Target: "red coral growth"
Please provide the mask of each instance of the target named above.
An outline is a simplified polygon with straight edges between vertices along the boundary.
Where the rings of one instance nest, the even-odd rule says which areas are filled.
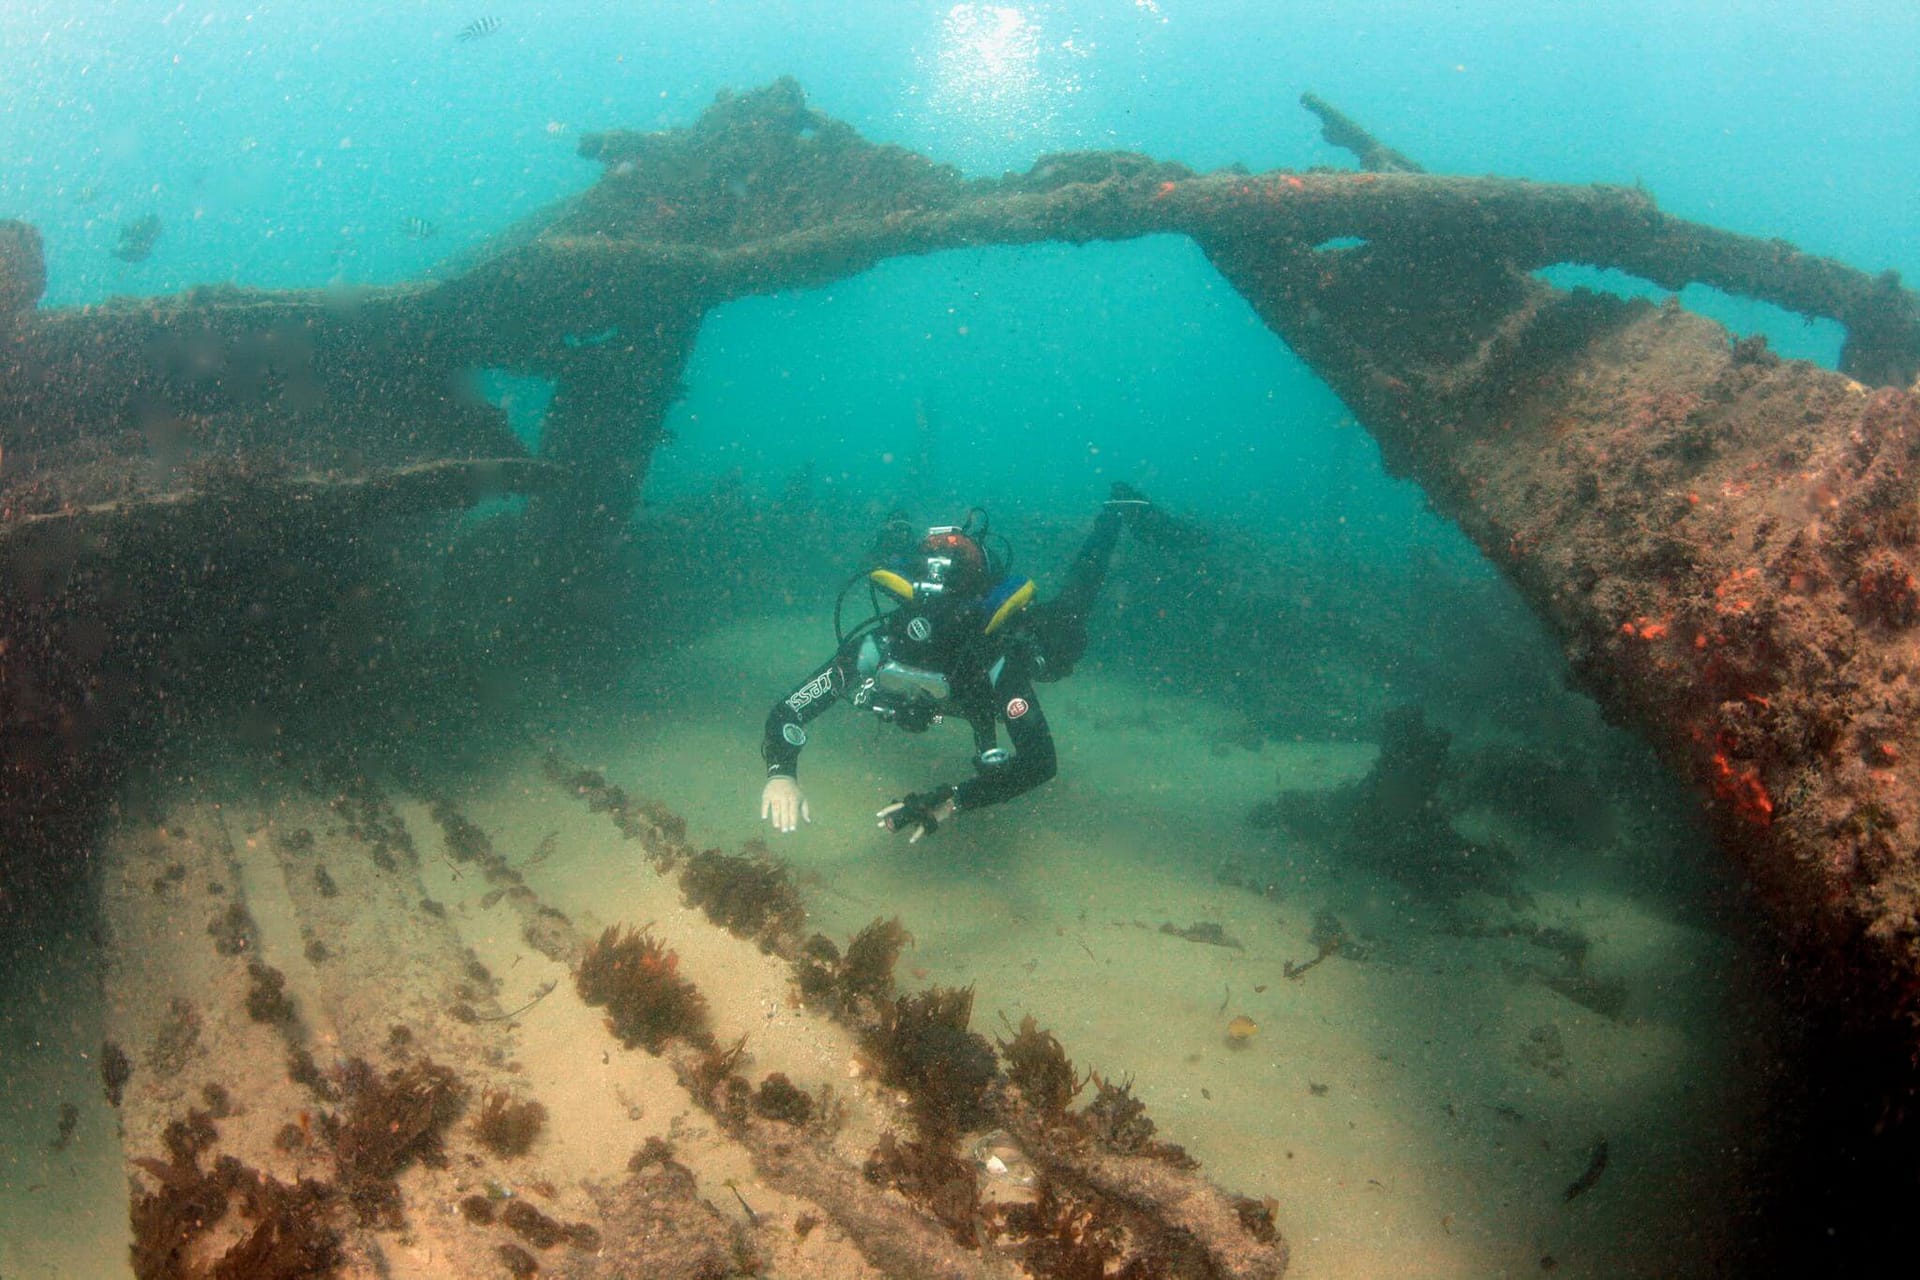
[[[1723,614],[1736,614],[1748,612],[1753,607],[1754,597],[1761,587],[1761,570],[1756,567],[1748,567],[1731,572],[1713,588],[1717,609]]]
[[[1757,770],[1751,766],[1736,768],[1724,752],[1716,752],[1712,758],[1712,786],[1717,797],[1730,804],[1738,815],[1755,826],[1764,827],[1771,825],[1774,807],[1772,800],[1760,778]]]

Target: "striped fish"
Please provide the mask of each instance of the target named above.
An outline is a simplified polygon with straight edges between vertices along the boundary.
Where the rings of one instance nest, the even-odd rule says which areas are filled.
[[[494,33],[501,27],[502,23],[499,18],[492,16],[485,16],[470,23],[456,34],[456,40],[460,42],[468,42],[479,39]]]
[[[401,226],[404,233],[409,239],[424,240],[432,238],[438,234],[439,229],[437,224],[416,215],[410,215],[402,219]]]

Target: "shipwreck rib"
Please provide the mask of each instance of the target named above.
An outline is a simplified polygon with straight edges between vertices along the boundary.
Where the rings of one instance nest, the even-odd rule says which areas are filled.
[[[1079,243],[1177,232],[1207,239],[1233,235],[1307,248],[1344,237],[1422,242],[1442,257],[1465,254],[1529,270],[1567,262],[1615,268],[1674,290],[1696,282],[1844,324],[1850,332],[1842,369],[1871,384],[1901,383],[1920,371],[1920,309],[1898,283],[1774,241],[1760,241],[1666,215],[1640,190],[1400,173],[1218,174],[1148,182],[1116,172],[1104,181],[986,196],[959,205],[814,226],[729,247],[556,234],[511,252],[463,277],[435,302],[450,312],[476,307],[487,311],[531,291],[555,333],[603,328],[671,298],[698,310],[744,295],[826,285],[892,257],[990,244]]]

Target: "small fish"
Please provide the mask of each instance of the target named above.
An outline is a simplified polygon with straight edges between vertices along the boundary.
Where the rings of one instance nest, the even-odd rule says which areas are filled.
[[[1225,1035],[1229,1046],[1242,1047],[1249,1043],[1259,1031],[1258,1022],[1242,1013],[1233,1018],[1227,1025]]]
[[[439,229],[437,224],[416,215],[409,215],[402,220],[401,227],[407,238],[415,240],[425,240],[437,236]]]
[[[121,225],[119,229],[119,244],[111,251],[113,256],[125,262],[136,263],[144,262],[151,256],[153,248],[163,229],[162,221],[157,214],[149,214]]]
[[[503,25],[499,18],[492,16],[485,16],[470,23],[456,34],[456,40],[460,42],[470,42],[487,36],[497,31]]]

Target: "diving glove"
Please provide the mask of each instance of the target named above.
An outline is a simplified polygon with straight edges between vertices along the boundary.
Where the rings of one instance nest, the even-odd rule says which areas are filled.
[[[914,793],[893,802],[876,813],[878,825],[896,834],[906,831],[910,843],[917,843],[919,839],[937,830],[939,826],[938,810],[953,800],[956,788],[948,786],[926,792]]]

